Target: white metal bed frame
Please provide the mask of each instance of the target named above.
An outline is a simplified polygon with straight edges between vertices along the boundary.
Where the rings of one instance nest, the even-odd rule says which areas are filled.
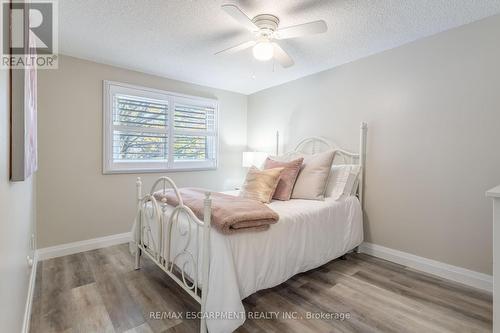
[[[142,181],[138,177],[136,182],[137,198],[137,220],[135,240],[137,248],[135,254],[135,269],[140,269],[140,258],[143,252],[159,267],[201,305],[201,318],[200,333],[207,333],[206,320],[204,314],[206,310],[206,301],[209,275],[211,212],[211,192],[205,192],[204,207],[204,216],[202,221],[194,214],[190,208],[184,205],[182,198],[176,185],[170,178],[164,176],[156,180],[148,194],[142,195]],[[308,146],[309,152],[316,153],[320,152],[322,146],[336,150],[336,157],[340,157],[345,164],[357,164],[361,166],[358,182],[358,197],[363,211],[364,193],[364,179],[366,159],[366,144],[367,124],[363,122],[360,128],[360,141],[358,154],[341,149],[333,145],[326,139],[319,137],[306,138],[298,143],[294,150],[296,152],[306,152]],[[168,187],[174,190],[179,203],[172,211],[168,217],[166,213],[168,203],[163,198],[159,203],[153,195],[160,184],[164,193]],[[185,243],[181,251],[172,258],[170,253],[172,240],[174,235],[174,227],[178,232],[178,236],[185,238]],[[188,230],[181,230],[178,217],[183,214],[188,217]],[[198,246],[194,255],[188,250],[193,239],[193,234]],[[201,269],[201,284],[198,277],[200,245],[202,254]],[[190,263],[193,277],[186,277],[186,263]],[[151,231],[154,227],[158,229],[159,240],[157,244]],[[182,265],[176,265],[177,260],[183,256],[187,258]],[[201,227],[203,231],[203,237],[200,244],[198,235]],[[145,208],[151,204],[150,212]],[[144,218],[148,213],[151,219]],[[156,222],[151,226],[151,220]],[[192,222],[196,230],[193,231]]]

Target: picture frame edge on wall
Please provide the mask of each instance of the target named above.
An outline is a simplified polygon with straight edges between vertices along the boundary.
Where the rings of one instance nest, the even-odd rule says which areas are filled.
[[[15,69],[11,67],[9,70],[10,80],[10,167],[9,174],[11,182],[19,182],[27,180],[30,176],[36,172],[38,164],[37,149],[37,87],[36,83],[37,77],[37,68],[34,66],[29,68]],[[24,10],[24,47],[27,51],[24,54],[35,52],[35,48],[30,48],[32,42],[30,38],[29,27],[29,10]],[[9,43],[11,46],[12,34],[12,27],[8,34],[9,38]],[[9,14],[9,26],[12,26],[12,18]],[[10,7],[12,10],[12,1],[10,1]]]

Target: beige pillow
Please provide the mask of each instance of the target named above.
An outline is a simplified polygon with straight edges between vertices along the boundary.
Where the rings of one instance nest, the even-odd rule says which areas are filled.
[[[246,198],[256,200],[265,203],[269,203],[271,200],[280,179],[280,175],[283,169],[282,167],[263,170],[260,170],[253,165],[249,170],[241,190],[239,196]]]
[[[335,154],[335,150],[330,150],[325,152],[310,155],[301,153],[291,153],[281,157],[279,159],[288,161],[302,157],[304,158],[303,164],[296,181],[291,198],[294,199],[301,199],[324,200],[326,188],[331,168]]]

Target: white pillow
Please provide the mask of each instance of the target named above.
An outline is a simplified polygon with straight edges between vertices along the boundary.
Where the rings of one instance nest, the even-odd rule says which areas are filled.
[[[357,187],[359,174],[361,169],[359,165],[336,165],[332,166],[326,192],[326,196],[333,198],[337,200],[344,198],[348,196],[356,194]]]

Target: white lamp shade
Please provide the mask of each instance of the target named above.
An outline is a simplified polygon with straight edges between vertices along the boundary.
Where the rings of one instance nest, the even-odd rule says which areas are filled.
[[[265,160],[268,156],[269,154],[265,152],[243,152],[242,166],[245,167],[250,167],[252,166],[261,167]]]
[[[273,57],[274,53],[274,48],[272,44],[267,40],[263,41],[261,41],[256,44],[253,48],[253,54],[256,59],[260,61],[267,61],[271,59]]]

